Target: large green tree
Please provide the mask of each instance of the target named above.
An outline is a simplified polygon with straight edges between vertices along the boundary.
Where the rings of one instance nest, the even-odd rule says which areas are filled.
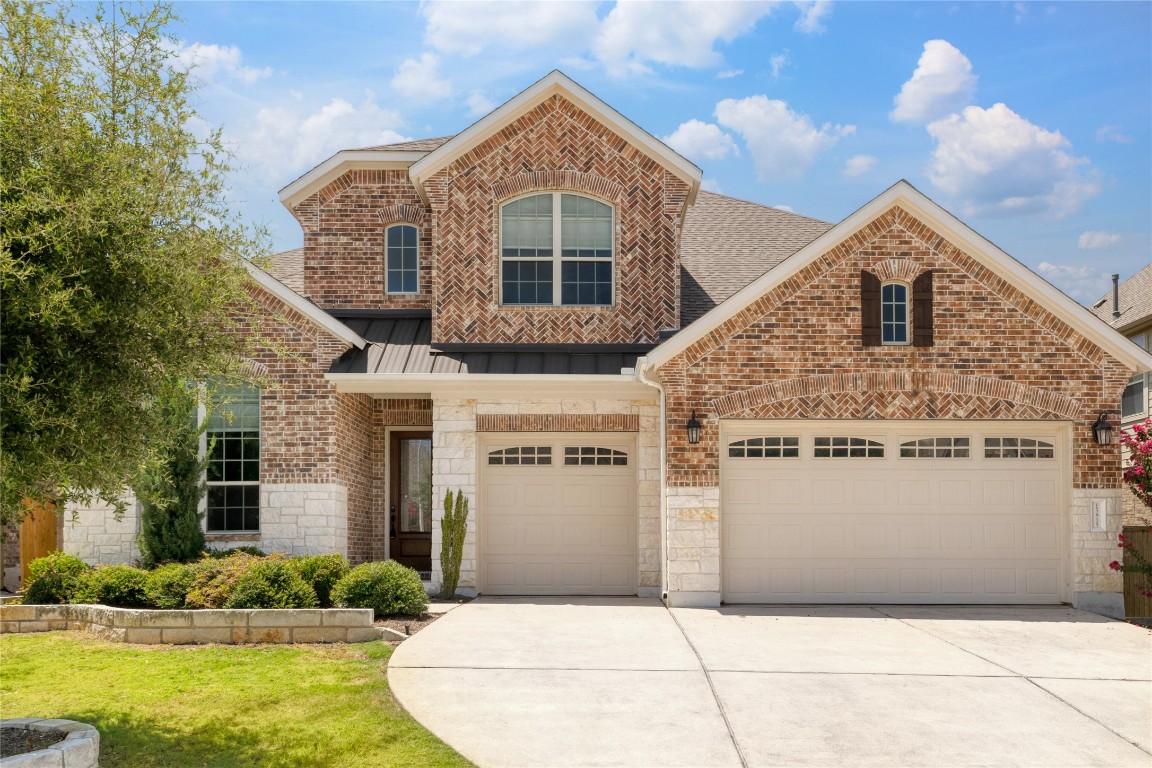
[[[176,56],[178,47],[167,31],[175,20],[170,5],[73,6],[3,0],[0,96],[0,418],[2,425],[0,512],[7,523],[22,515],[24,497],[115,501],[145,467],[164,463],[176,434],[158,403],[168,402],[192,381],[236,373],[247,352],[234,310],[251,304],[243,260],[256,254],[262,239],[240,221],[226,197],[227,154],[216,132],[204,136],[191,99],[193,90]]]

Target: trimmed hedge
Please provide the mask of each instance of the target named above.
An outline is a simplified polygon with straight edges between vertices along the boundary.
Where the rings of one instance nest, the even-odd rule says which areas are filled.
[[[425,611],[428,601],[418,572],[395,561],[390,560],[364,563],[352,569],[333,589],[332,598],[335,604],[341,607],[358,608],[373,608],[376,617],[388,615],[401,615],[418,616]]]
[[[300,576],[311,585],[319,602],[319,607],[326,608],[333,606],[331,592],[335,585],[349,573],[350,567],[347,560],[341,554],[327,554],[293,558],[289,561],[297,570]]]
[[[105,605],[125,608],[147,607],[149,603],[146,593],[147,573],[137,568],[125,565],[107,565],[85,572],[79,579],[79,585],[71,601],[76,603]]]
[[[29,581],[22,600],[23,604],[59,604],[75,602],[73,598],[80,585],[81,578],[93,568],[79,558],[59,551],[55,551],[44,557],[36,559],[29,564]]]
[[[162,609],[180,609],[186,607],[186,598],[195,581],[198,564],[183,564],[175,563],[162,566],[148,573],[145,588],[145,592],[150,605]]]
[[[229,609],[273,609],[314,608],[318,606],[317,596],[312,587],[304,581],[289,562],[278,559],[269,558],[251,564],[238,579],[230,596],[222,607]]]

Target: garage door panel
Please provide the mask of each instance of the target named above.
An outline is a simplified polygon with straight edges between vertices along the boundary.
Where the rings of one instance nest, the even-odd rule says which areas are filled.
[[[894,448],[907,440],[900,432],[940,430],[939,425],[842,425],[829,433],[825,427],[765,422],[759,435],[800,434],[801,457],[789,459],[729,458],[722,453],[722,550],[724,599],[729,602],[993,602],[1058,603],[1064,583],[1061,496],[1065,458],[1057,446],[1054,458],[1013,459],[985,456],[980,434],[970,434],[970,455],[955,457],[946,452],[906,459]],[[885,446],[885,456],[856,459],[813,457],[813,434],[860,434]],[[1037,435],[1060,446],[1050,427],[1021,423],[995,429]],[[798,485],[801,489],[799,502],[784,497],[777,489]],[[747,439],[754,433],[740,423],[727,440]],[[943,430],[963,437],[965,425],[950,425]]]

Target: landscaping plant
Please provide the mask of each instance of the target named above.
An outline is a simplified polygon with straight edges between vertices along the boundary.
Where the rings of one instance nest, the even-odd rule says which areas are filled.
[[[468,501],[462,490],[458,490],[454,496],[450,490],[446,493],[444,501],[444,513],[441,523],[442,538],[440,560],[442,575],[441,599],[450,600],[454,597],[459,581],[468,512]]]
[[[242,552],[237,552],[218,559],[206,559],[195,565],[195,577],[184,602],[190,608],[202,608],[211,609],[222,608],[230,598],[238,582],[251,565],[261,558]]]
[[[23,604],[60,604],[72,602],[82,576],[92,568],[77,557],[57,551],[29,563],[29,582],[26,586],[22,600]]]
[[[318,604],[316,593],[310,585],[303,580],[293,565],[283,559],[269,558],[253,562],[241,575],[223,606],[227,609],[279,609],[316,608]]]
[[[376,617],[391,615],[419,616],[427,607],[427,598],[419,574],[414,570],[391,560],[365,563],[355,567],[332,589],[332,600],[338,607],[361,608],[373,608]]]
[[[331,590],[349,571],[349,565],[346,559],[340,554],[326,554],[294,558],[289,561],[296,569],[305,582],[311,585],[319,602],[319,607],[325,608],[332,607]]]
[[[148,605],[146,586],[148,576],[146,572],[140,569],[125,565],[104,565],[88,571],[79,577],[79,584],[70,602],[85,604],[95,604],[126,608],[144,607]]]
[[[149,604],[160,609],[180,609],[186,607],[186,598],[194,583],[197,572],[197,565],[173,563],[152,570],[147,575],[145,591]]]
[[[1152,417],[1134,425],[1129,430],[1121,430],[1120,442],[1127,455],[1125,461],[1123,480],[1135,497],[1147,507],[1152,509]],[[1125,535],[1120,533],[1118,547],[1124,551],[1123,562],[1115,560],[1110,563],[1110,568],[1121,573],[1136,574],[1135,586],[1144,597],[1152,597],[1152,565]]]

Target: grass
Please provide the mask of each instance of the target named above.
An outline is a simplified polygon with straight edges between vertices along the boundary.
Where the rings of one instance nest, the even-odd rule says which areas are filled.
[[[286,768],[356,766],[466,766],[470,763],[414,721],[394,700],[384,674],[392,649],[380,643],[289,646],[136,646],[98,641],[71,631],[37,634],[0,636],[0,713],[4,717],[58,717],[91,723],[101,731],[101,768],[282,766]]]

